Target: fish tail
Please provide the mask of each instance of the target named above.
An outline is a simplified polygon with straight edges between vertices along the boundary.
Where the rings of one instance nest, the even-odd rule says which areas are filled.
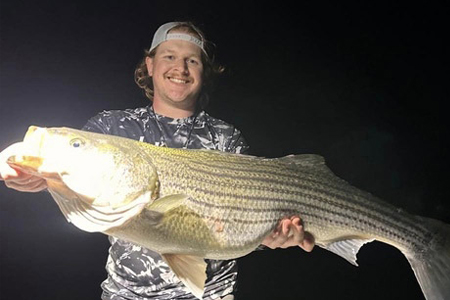
[[[427,226],[432,237],[427,249],[423,251],[410,252],[405,254],[414,272],[422,290],[427,300],[446,300],[450,299],[450,225],[436,220],[418,217],[418,221]]]

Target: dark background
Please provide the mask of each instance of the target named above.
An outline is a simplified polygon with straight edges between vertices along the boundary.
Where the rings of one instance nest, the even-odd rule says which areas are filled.
[[[228,68],[217,83],[209,113],[241,128],[255,155],[274,157],[295,153],[315,153],[323,155],[334,172],[351,183],[413,213],[449,221],[447,121],[448,84],[447,7],[431,1],[404,2],[356,1],[299,1],[295,5],[282,1],[152,1],[56,1],[0,0],[0,150],[21,139],[29,125],[82,127],[87,119],[104,109],[120,109],[147,105],[148,101],[133,80],[133,71],[158,26],[171,20],[194,20],[217,46],[218,60]],[[26,194],[10,190],[0,183],[0,299],[100,299],[100,283],[104,278],[108,244],[105,235],[84,233],[67,223],[48,193]],[[337,256],[317,247],[311,254],[295,249],[256,252],[240,259],[240,299],[424,299],[412,271],[403,255],[394,248],[380,243],[373,243],[363,247],[358,256],[360,267],[356,268]]]

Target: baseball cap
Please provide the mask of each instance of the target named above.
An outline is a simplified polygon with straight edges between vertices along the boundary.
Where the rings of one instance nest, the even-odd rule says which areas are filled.
[[[179,25],[187,24],[180,22],[171,22],[164,24],[158,28],[154,35],[151,46],[149,50],[150,52],[163,42],[170,40],[182,40],[190,42],[196,45],[202,49],[206,53],[204,46],[204,41],[193,36],[187,33],[183,33],[177,32],[173,33],[169,33],[170,30]]]

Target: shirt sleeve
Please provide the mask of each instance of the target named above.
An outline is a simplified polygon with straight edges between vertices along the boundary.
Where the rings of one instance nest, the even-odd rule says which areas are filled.
[[[247,154],[249,149],[249,146],[246,141],[240,130],[236,128],[234,128],[230,139],[227,146],[225,147],[225,151],[228,152],[236,153],[241,154]]]
[[[82,130],[87,131],[105,134],[109,133],[110,124],[108,124],[108,120],[107,119],[102,117],[102,113],[97,115],[89,119],[86,124],[82,127]]]

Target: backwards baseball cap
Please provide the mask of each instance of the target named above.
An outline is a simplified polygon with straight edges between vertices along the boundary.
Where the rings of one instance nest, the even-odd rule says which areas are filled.
[[[171,22],[164,24],[158,28],[154,35],[151,46],[149,50],[150,52],[163,42],[170,40],[181,40],[193,43],[202,49],[205,54],[206,54],[204,47],[204,41],[195,37],[190,34],[186,33],[175,32],[173,33],[169,33],[170,30],[177,26],[181,25],[185,25],[187,23],[177,22]]]

